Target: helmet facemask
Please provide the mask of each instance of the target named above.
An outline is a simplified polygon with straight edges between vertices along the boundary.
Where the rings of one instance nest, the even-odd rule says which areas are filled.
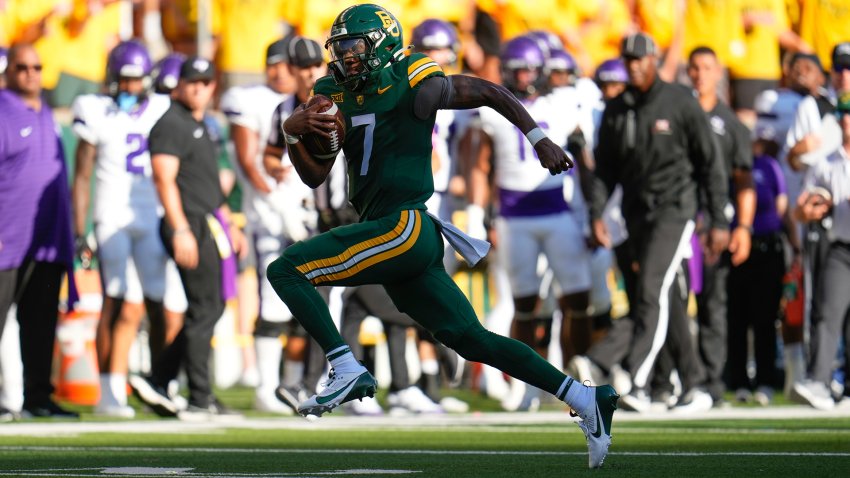
[[[389,12],[375,5],[364,4],[351,7],[339,15],[332,28],[330,37],[325,45],[330,54],[329,68],[337,84],[353,91],[360,91],[378,71],[397,59],[402,50],[402,32],[400,24]]]

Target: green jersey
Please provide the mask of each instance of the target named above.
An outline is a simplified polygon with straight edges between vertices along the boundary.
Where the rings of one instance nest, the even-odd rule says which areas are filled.
[[[347,161],[350,199],[362,220],[375,219],[407,209],[425,209],[425,201],[430,198],[434,191],[431,161],[432,149],[432,135],[436,114],[422,121],[414,115],[414,100],[421,81],[432,76],[444,76],[442,70],[433,60],[422,54],[412,54],[386,67],[363,91],[353,92],[337,85],[331,76],[320,79],[314,87],[314,93],[330,97],[346,116],[346,132],[343,150]]]

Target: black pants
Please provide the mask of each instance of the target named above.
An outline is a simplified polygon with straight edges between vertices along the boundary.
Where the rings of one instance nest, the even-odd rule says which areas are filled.
[[[411,386],[405,352],[406,346],[407,329],[416,324],[411,318],[398,310],[383,287],[379,285],[366,285],[352,288],[346,290],[344,307],[341,322],[341,334],[350,347],[356,357],[362,357],[364,351],[358,337],[362,321],[369,315],[376,317],[382,321],[387,341],[391,373],[390,391],[397,391]]]
[[[690,289],[687,262],[683,260],[676,273],[675,281],[669,292],[669,323],[666,341],[656,361],[654,375],[651,379],[653,394],[663,390],[672,392],[672,384],[669,379],[671,373],[674,369],[678,371],[684,394],[698,386],[704,381],[705,373],[700,363],[690,326],[691,319],[687,313],[687,306]]]
[[[822,270],[819,284],[815,298],[820,310],[820,317],[813,317],[811,337],[811,360],[809,366],[809,375],[811,379],[822,382],[828,385],[831,380],[839,339],[843,335],[846,344],[850,344],[850,320],[847,315],[850,308],[850,243],[833,242],[830,247]],[[845,344],[845,364],[849,363],[850,350]]]
[[[180,367],[183,366],[187,375],[190,393],[189,404],[204,408],[208,407],[212,393],[208,365],[211,352],[211,343],[214,327],[224,310],[224,303],[221,292],[221,261],[217,247],[204,217],[195,217],[189,216],[188,220],[191,231],[198,243],[198,266],[194,269],[178,267],[188,303],[183,326],[175,339],[162,353],[160,358],[153,366],[152,380],[156,384],[164,387],[171,380],[177,377]],[[160,229],[161,237],[168,253],[173,257],[173,232],[166,222],[162,221]]]
[[[723,376],[727,360],[727,325],[728,321],[727,312],[727,286],[731,265],[731,258],[729,253],[723,253],[716,264],[703,264],[703,285],[701,293],[697,295],[697,317],[699,326],[698,341],[699,356],[706,374],[705,388],[715,401],[721,399],[725,390]]]
[[[661,220],[652,222],[646,221],[629,224],[630,236],[626,243],[632,256],[632,261],[637,261],[638,265],[635,293],[635,303],[630,307],[634,322],[634,334],[626,361],[634,385],[638,390],[647,386],[658,354],[666,340],[670,318],[669,292],[675,281],[675,275],[683,256],[683,247],[690,239],[693,229],[693,221],[678,221]]]
[[[19,268],[0,271],[0,336],[2,334],[7,314],[13,303],[17,303],[17,314],[20,330],[20,343],[24,382],[24,407],[40,405],[49,400],[54,388],[50,381],[58,315],[58,308],[60,289],[65,267],[58,264],[39,262],[25,262]]]
[[[770,236],[753,237],[751,253],[747,261],[736,267],[731,268],[728,284],[728,358],[729,386],[734,389],[764,386],[776,386],[777,371],[775,366],[777,341],[776,326],[782,290],[782,282],[785,269],[783,244],[779,234]],[[756,365],[756,380],[751,385],[746,369],[748,347],[747,332],[750,326],[753,330]]]

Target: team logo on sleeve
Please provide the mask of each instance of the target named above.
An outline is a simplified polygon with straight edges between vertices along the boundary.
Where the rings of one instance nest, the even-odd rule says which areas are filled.
[[[657,119],[654,124],[653,129],[653,133],[658,134],[663,134],[667,135],[671,134],[671,126],[669,120],[665,119]]]
[[[341,93],[337,93],[331,94],[331,98],[333,102],[338,103],[342,103],[344,100],[344,92],[339,92]]]

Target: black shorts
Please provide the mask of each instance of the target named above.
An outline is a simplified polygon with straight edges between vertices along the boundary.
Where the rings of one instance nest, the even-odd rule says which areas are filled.
[[[732,108],[736,110],[741,109],[754,109],[755,98],[762,92],[771,89],[777,88],[779,84],[777,80],[763,79],[733,79],[731,82],[731,102]]]

